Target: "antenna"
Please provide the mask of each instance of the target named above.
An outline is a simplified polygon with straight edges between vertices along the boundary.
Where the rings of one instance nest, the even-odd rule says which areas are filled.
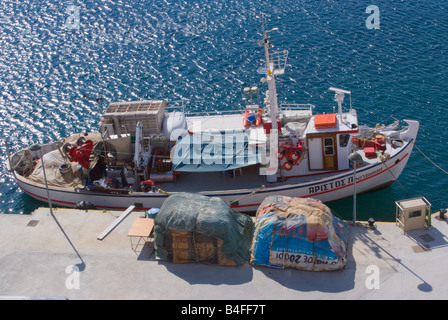
[[[266,31],[265,22],[263,18],[263,13],[260,13],[260,15],[262,26],[263,36],[264,36],[268,33],[273,31],[277,31],[279,29],[276,27]]]
[[[342,89],[334,88],[335,87],[330,87],[329,90],[335,92],[335,99],[338,103],[338,114],[341,115],[342,115],[342,103],[344,99],[345,94],[349,94],[350,96],[350,101],[351,99],[351,91],[346,90]],[[351,105],[350,108],[351,110]]]
[[[260,16],[262,27],[263,36],[265,33],[265,25],[263,17],[263,13],[261,12],[260,11]]]

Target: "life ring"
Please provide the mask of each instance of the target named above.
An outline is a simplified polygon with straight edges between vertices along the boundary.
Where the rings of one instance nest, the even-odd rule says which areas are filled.
[[[256,125],[257,127],[261,125],[262,121],[262,113],[263,111],[260,107],[257,112],[256,119]]]
[[[249,110],[246,110],[244,114],[243,121],[243,123],[244,127],[248,127],[250,125],[250,121],[248,120],[249,114]]]
[[[283,168],[288,171],[292,170],[293,164],[294,163],[290,163],[293,161],[288,161],[283,164]]]
[[[293,163],[297,163],[298,160],[300,160],[301,154],[300,150],[296,150],[294,151],[289,154],[289,159],[291,160],[295,162]]]
[[[286,148],[281,147],[277,153],[277,156],[278,160],[283,160],[287,154],[288,153]]]
[[[277,155],[278,160],[282,160],[286,158],[286,160],[290,160],[289,157],[290,149],[291,145],[287,142],[286,142],[281,145],[280,146],[278,150]]]
[[[263,110],[260,108],[259,108],[256,113],[256,114],[251,116],[250,113],[249,109],[245,111],[243,119],[243,123],[244,127],[248,127],[249,126],[255,121],[255,126],[259,127],[262,123],[262,116]]]

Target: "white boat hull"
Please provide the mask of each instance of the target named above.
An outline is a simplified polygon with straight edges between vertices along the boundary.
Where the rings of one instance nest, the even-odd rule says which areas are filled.
[[[324,202],[330,202],[353,196],[354,190],[354,171],[351,169],[332,176],[298,184],[292,184],[287,181],[283,183],[278,183],[273,186],[263,188],[199,192],[204,195],[220,197],[236,210],[244,212],[256,211],[260,204],[266,197],[274,195],[282,195],[294,197],[310,197],[318,199]],[[98,193],[81,189],[49,187],[49,191],[52,204],[57,206],[74,207],[81,201],[90,202],[98,209],[117,210],[124,210],[131,205],[136,205],[144,210],[161,206],[168,195],[160,192],[136,192],[128,194],[118,194]],[[356,176],[356,193],[362,193],[375,190],[389,186],[399,177],[406,165],[413,148],[413,138],[401,150],[387,161],[373,164],[357,169]],[[31,182],[25,178],[15,175],[18,186],[27,194],[40,201],[49,202],[45,185]]]

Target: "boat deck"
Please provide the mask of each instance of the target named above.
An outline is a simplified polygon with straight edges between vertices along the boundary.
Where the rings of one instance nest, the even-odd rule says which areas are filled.
[[[169,192],[184,192],[188,189],[188,192],[217,191],[234,190],[259,188],[267,182],[265,176],[259,174],[259,167],[255,165],[232,170],[217,172],[183,172],[179,175],[176,183],[165,183],[161,185],[162,189]],[[202,183],[198,185],[197,181],[202,181]]]
[[[48,298],[79,299],[145,299],[188,300],[183,302],[187,307],[190,300],[236,300],[259,300],[336,299],[447,299],[448,287],[445,283],[445,272],[448,259],[448,223],[433,216],[433,225],[428,229],[415,230],[404,234],[395,223],[377,223],[377,229],[373,230],[361,226],[349,227],[348,262],[343,270],[330,272],[311,272],[292,269],[278,269],[252,266],[248,263],[238,267],[211,266],[199,264],[175,264],[155,260],[150,243],[133,248],[127,235],[136,218],[142,216],[144,212],[133,212],[102,241],[97,238],[121,213],[90,210],[57,209],[52,216],[47,208],[40,208],[31,215],[0,214],[0,269],[0,296],[4,299]],[[373,280],[378,275],[378,289]],[[181,310],[169,310],[176,314]]]
[[[248,191],[258,189],[264,185],[277,186],[289,186],[284,182],[267,182],[266,176],[260,174],[260,169],[258,165],[243,167],[238,169],[219,172],[182,172],[178,177],[176,183],[164,183],[159,186],[162,190],[169,192],[185,192],[186,189],[189,192],[197,192],[218,191],[228,192],[229,190],[236,191],[241,190]],[[331,172],[322,172],[312,178],[306,174],[302,176],[292,177],[285,177],[285,181],[291,185],[303,183],[311,181],[317,181],[335,174]],[[202,184],[197,184],[196,181],[202,181]]]
[[[241,114],[218,114],[210,116],[195,116],[187,117],[187,121],[188,129],[192,132],[200,132],[210,130],[216,131],[233,130],[244,130],[243,122],[244,116],[242,111]]]

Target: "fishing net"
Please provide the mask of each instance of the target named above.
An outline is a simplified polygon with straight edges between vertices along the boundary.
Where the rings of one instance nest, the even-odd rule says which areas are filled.
[[[45,165],[45,173],[42,164],[42,160],[38,159],[36,164],[30,175],[26,177],[31,181],[44,184],[46,179],[49,186],[65,188],[72,187],[70,188],[83,187],[86,182],[82,180],[79,167],[79,163],[75,161],[70,161],[68,155],[63,153],[63,148],[59,148],[43,155],[43,162]],[[76,146],[79,139],[91,142],[94,149],[89,154],[88,169],[89,171],[94,168],[103,149],[103,144],[100,133],[90,133],[88,134],[76,134],[69,137],[65,141],[66,144]]]
[[[348,235],[346,223],[333,215],[328,207],[319,200],[306,198],[294,198],[283,196],[272,196],[265,199],[256,212],[257,221],[255,225],[254,238],[252,243],[250,260],[252,264],[279,267],[288,267],[312,271],[325,271],[341,269],[346,263],[346,251]]]
[[[181,193],[170,196],[166,199],[155,219],[154,236],[155,255],[157,259],[171,261],[175,263],[185,263],[196,262],[220,265],[240,265],[248,260],[254,224],[251,218],[244,214],[238,213],[229,208],[222,199],[215,197],[208,197],[196,194]]]
[[[80,178],[74,176],[73,172],[76,172],[77,168],[77,163],[72,163],[63,158],[59,150],[55,150],[47,153],[43,156],[44,160],[45,168],[45,176],[44,173],[44,169],[42,165],[42,160],[38,161],[32,173],[28,176],[28,180],[39,183],[44,184],[46,179],[49,186],[64,187],[79,187],[83,184]],[[66,170],[61,171],[61,166],[66,165]]]

